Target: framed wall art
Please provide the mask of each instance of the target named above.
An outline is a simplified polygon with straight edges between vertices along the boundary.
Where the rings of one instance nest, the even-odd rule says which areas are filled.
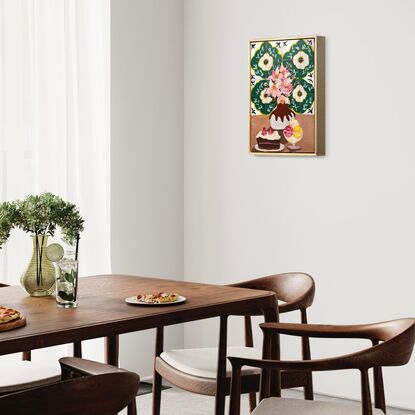
[[[315,36],[276,39],[256,40],[250,42],[250,133],[249,150],[252,154],[265,155],[323,155],[325,151],[324,108],[324,38]]]

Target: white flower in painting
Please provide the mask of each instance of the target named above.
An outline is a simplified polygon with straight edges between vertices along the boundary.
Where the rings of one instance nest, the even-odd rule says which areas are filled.
[[[309,59],[308,55],[304,52],[303,51],[299,51],[293,58],[293,62],[296,67],[301,70],[306,68],[309,64]]]
[[[260,95],[260,99],[263,104],[268,104],[272,102],[272,96],[271,96],[267,93],[267,89],[265,89],[261,91]]]
[[[307,95],[307,93],[303,86],[301,85],[297,85],[295,89],[293,91],[293,97],[297,102],[302,103],[305,99]]]
[[[258,66],[264,71],[268,71],[272,69],[273,65],[273,58],[270,54],[266,53],[259,59]]]

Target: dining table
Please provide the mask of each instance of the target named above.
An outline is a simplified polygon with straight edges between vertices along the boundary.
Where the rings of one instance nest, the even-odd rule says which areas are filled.
[[[26,326],[17,329],[0,332],[0,355],[8,354],[69,343],[80,344],[83,340],[106,337],[106,362],[114,365],[118,365],[118,336],[125,333],[155,328],[160,332],[166,326],[215,317],[220,318],[216,405],[215,414],[223,414],[225,403],[224,391],[226,379],[227,322],[230,315],[247,315],[256,314],[260,311],[266,322],[278,321],[278,305],[274,292],[226,286],[167,279],[137,276],[112,274],[83,277],[79,279],[78,296],[79,307],[70,309],[58,308],[53,296],[45,297],[31,297],[18,286],[3,287],[0,291],[0,304],[19,310],[26,317]],[[124,299],[142,293],[158,293],[160,292],[174,292],[186,297],[185,303],[155,306],[129,304]],[[159,355],[163,350],[163,336],[158,336],[154,354]]]

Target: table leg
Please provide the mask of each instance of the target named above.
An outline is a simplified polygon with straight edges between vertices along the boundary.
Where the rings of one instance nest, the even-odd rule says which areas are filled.
[[[82,358],[82,347],[81,342],[74,342],[73,345],[73,356],[75,357]]]
[[[119,336],[117,335],[113,335],[105,338],[105,355],[106,363],[114,366],[118,367],[119,361]]]
[[[220,319],[219,345],[218,352],[217,380],[216,390],[215,411],[215,415],[223,415],[225,411],[226,384],[226,369],[227,347],[227,328],[228,316],[221,316]]]
[[[162,378],[161,376],[154,367],[153,381],[152,412],[153,415],[160,415],[161,400],[162,382]],[[158,356],[160,356],[163,351],[164,345],[164,327],[158,327],[156,333],[155,362]]]

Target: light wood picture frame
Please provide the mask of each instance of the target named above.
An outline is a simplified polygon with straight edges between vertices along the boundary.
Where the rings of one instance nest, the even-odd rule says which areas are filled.
[[[325,104],[324,100],[325,90],[324,84],[325,74],[325,38],[320,36],[304,36],[273,39],[254,40],[249,42],[249,56],[250,62],[249,85],[250,112],[249,119],[249,153],[257,155],[302,156],[325,155]]]

